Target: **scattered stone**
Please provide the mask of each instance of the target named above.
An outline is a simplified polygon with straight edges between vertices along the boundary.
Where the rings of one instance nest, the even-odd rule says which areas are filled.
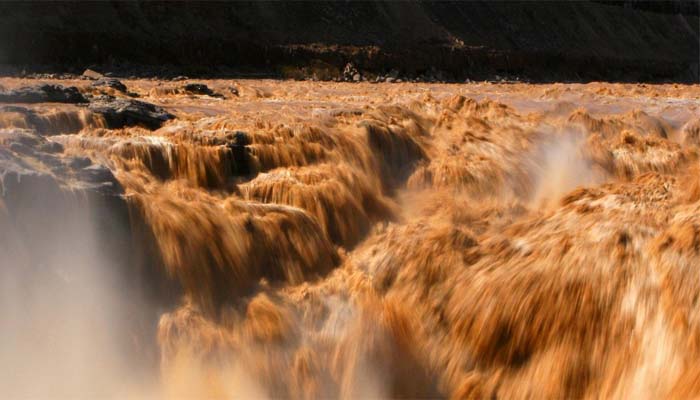
[[[145,102],[129,99],[119,99],[109,96],[103,96],[96,98],[90,104],[88,108],[95,113],[101,114],[104,118],[109,129],[115,129],[127,126],[142,126],[152,130],[161,127],[163,123],[176,117],[160,107]]]
[[[395,82],[395,78],[391,77],[389,77],[385,79],[385,82],[390,83],[391,83]]]
[[[230,93],[234,95],[235,96],[239,96],[239,92],[238,88],[234,87],[235,86],[230,86],[228,89]]]
[[[173,81],[184,81],[190,79],[186,76],[177,76],[171,79]]]
[[[360,82],[362,78],[360,74],[359,73],[355,73],[357,74],[354,74],[352,78],[353,82]]]
[[[93,82],[91,86],[96,87],[109,87],[123,93],[127,93],[127,87],[122,82],[115,78],[110,78],[104,77],[106,78],[101,78]]]
[[[96,71],[90,69],[86,69],[82,74],[82,77],[89,79],[95,80],[99,79],[104,78],[104,75]]]
[[[43,79],[62,80],[75,79],[79,77],[74,74],[68,73],[33,73],[25,76],[26,78],[31,79]]]
[[[88,101],[79,91],[77,87],[66,87],[59,85],[44,84],[39,86],[24,87],[12,90],[0,92],[0,103],[42,103],[46,102],[67,103],[87,103]]]
[[[342,75],[343,76],[343,80],[348,81],[354,81],[355,76],[358,76],[358,82],[361,77],[358,70],[355,67],[352,63],[347,63],[345,67],[344,68]]]

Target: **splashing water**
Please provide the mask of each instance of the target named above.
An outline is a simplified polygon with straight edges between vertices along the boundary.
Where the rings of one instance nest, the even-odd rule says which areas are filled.
[[[4,254],[0,287],[2,317],[0,391],[8,397],[291,398],[502,397],[506,398],[691,397],[700,394],[698,293],[698,152],[693,121],[667,122],[657,103],[622,114],[599,111],[637,101],[625,96],[634,86],[617,85],[599,94],[606,84],[572,85],[581,95],[557,104],[561,85],[346,85],[249,81],[242,97],[193,96],[132,81],[127,84],[147,100],[179,108],[176,119],[153,131],[138,127],[110,129],[85,110],[36,109],[62,150],[58,158],[83,157],[110,168],[124,192],[114,196],[96,195],[70,173],[57,184],[31,189],[30,178],[12,187],[4,174],[0,215],[0,249]],[[650,96],[697,99],[697,87],[647,86]],[[20,146],[3,145],[1,156],[50,172],[47,158],[31,161]],[[0,120],[3,129],[31,129],[25,114],[5,113]],[[524,111],[507,104],[525,104],[528,98],[539,98]],[[669,107],[694,107],[691,103],[669,102]],[[212,81],[214,90],[228,82]],[[263,91],[270,96],[244,96]]]

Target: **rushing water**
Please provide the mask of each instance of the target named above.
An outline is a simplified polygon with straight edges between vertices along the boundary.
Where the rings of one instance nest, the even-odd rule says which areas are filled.
[[[154,132],[138,127],[110,130],[97,117],[82,109],[37,106],[67,156],[85,156],[108,167],[120,182],[128,212],[112,217],[128,226],[121,248],[105,250],[98,241],[116,236],[89,211],[95,200],[77,195],[69,180],[40,201],[17,208],[0,207],[0,247],[3,251],[1,384],[11,397],[336,398],[452,397],[456,398],[687,397],[700,395],[700,272],[700,193],[698,181],[698,88],[685,86],[587,85],[417,85],[321,84],[261,81],[239,82],[241,97],[188,96],[133,80],[127,84],[144,98],[173,109],[178,117]],[[2,127],[25,127],[22,115],[0,114]],[[232,82],[208,82],[219,90]]]

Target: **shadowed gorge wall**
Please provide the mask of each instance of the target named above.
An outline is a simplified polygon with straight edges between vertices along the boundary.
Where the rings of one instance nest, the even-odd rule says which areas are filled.
[[[3,2],[0,6],[0,31],[5,39],[0,44],[0,65],[44,72],[73,70],[80,73],[86,66],[96,64],[133,74],[135,65],[145,75],[174,74],[185,71],[191,75],[209,76],[248,73],[278,76],[291,68],[307,67],[337,72],[351,61],[365,72],[384,73],[395,68],[407,74],[419,74],[434,68],[444,72],[448,79],[480,79],[507,76],[541,80],[698,81],[698,17],[691,2],[655,2],[647,6],[624,7],[604,2],[573,1],[559,2],[301,2],[297,3],[219,2],[37,2]]]

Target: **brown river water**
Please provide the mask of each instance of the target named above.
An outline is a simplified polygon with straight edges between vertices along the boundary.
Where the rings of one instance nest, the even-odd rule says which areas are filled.
[[[155,131],[139,127],[107,129],[99,117],[75,105],[37,104],[30,106],[64,132],[46,138],[64,146],[63,156],[85,157],[110,169],[122,187],[132,232],[142,232],[126,251],[148,260],[140,277],[104,263],[91,215],[79,207],[61,223],[74,245],[50,250],[56,271],[79,271],[77,289],[59,293],[49,284],[7,273],[0,287],[3,321],[0,390],[11,398],[159,398],[172,399],[247,398],[686,398],[700,396],[700,86],[613,84],[355,84],[257,80],[200,80],[224,98],[179,93],[177,82],[124,80],[130,91],[177,116]],[[20,225],[3,223],[4,270],[19,270],[32,252],[55,243],[19,243]],[[123,307],[126,300],[151,311],[140,334],[121,327],[133,312]],[[3,130],[26,126],[24,117],[5,112],[0,118]],[[11,88],[29,84],[26,80],[5,78],[0,85]],[[95,91],[83,81],[62,81],[86,92]],[[70,179],[61,184],[61,192],[73,193]],[[147,292],[136,300],[130,293],[137,286]],[[141,356],[122,351],[124,341]],[[0,221],[12,213],[0,206]]]

